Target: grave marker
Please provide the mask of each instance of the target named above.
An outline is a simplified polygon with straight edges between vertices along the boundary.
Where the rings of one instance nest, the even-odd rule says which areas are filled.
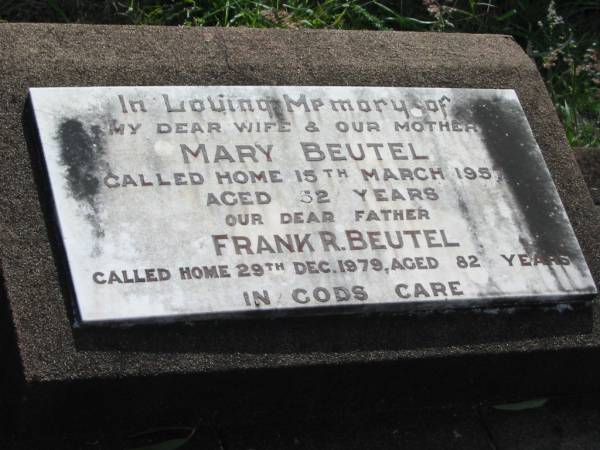
[[[31,96],[80,317],[83,324],[146,319],[208,318],[257,313],[313,314],[346,311],[359,313],[366,309],[483,306],[499,302],[564,302],[596,294],[595,287],[576,239],[516,95],[513,90],[435,89],[428,88],[247,86],[173,87],[31,88]]]
[[[600,224],[546,89],[532,61],[509,37],[459,34],[126,27],[37,24],[0,24],[0,52],[3,64],[0,111],[0,351],[5,362],[1,398],[11,400],[0,410],[27,427],[71,427],[73,420],[97,429],[99,418],[109,423],[134,420],[148,428],[150,417],[171,417],[184,409],[220,423],[262,423],[306,416],[337,417],[340,410],[370,414],[422,405],[490,401],[505,403],[518,394],[523,398],[539,398],[554,393],[590,392],[597,385],[600,339],[593,288],[577,246],[578,241],[594,278],[599,272]],[[324,251],[320,236],[312,243],[316,252],[237,255],[230,238],[219,256],[211,237],[203,248],[191,240],[189,215],[197,214],[197,235],[219,235],[256,237],[325,231],[335,233],[337,246],[349,245],[345,231],[422,231],[407,257],[437,258],[439,269],[410,269],[410,278],[385,276],[376,270],[364,272],[373,305],[280,308],[248,307],[241,292],[263,291],[290,293],[289,287],[329,289],[360,279],[362,272],[296,274],[292,262],[302,262],[307,272],[328,268],[317,262],[377,258],[391,268],[391,249]],[[412,93],[426,100],[428,88],[438,88],[455,105],[470,92],[491,107],[496,97],[508,99],[501,109],[472,109],[478,131],[457,131],[451,126],[429,131],[428,124],[386,128],[373,103],[357,103],[385,90],[395,99]],[[296,114],[251,102],[261,116],[261,133],[218,133],[218,124],[230,125],[233,116],[212,112],[208,124],[198,119],[200,102],[228,90],[252,100],[287,92],[299,88],[308,98],[349,99],[355,111],[312,111],[318,103],[294,106]],[[177,299],[192,298],[192,308],[166,311],[141,308],[145,318],[125,308],[128,297],[142,303],[150,291],[176,285],[179,267],[201,267],[218,267],[177,284],[195,286]],[[464,300],[395,299],[396,284],[428,281],[443,270],[469,294],[471,308],[444,308]],[[137,278],[160,278],[159,268],[173,269],[170,280],[93,286],[115,294],[102,298],[116,307],[95,317],[85,285],[95,273],[137,268]],[[282,263],[285,269],[243,278],[247,288],[239,290],[241,278],[214,278],[219,265]],[[378,201],[372,189],[434,188],[440,199]],[[365,161],[332,159],[350,156],[346,148],[328,144],[399,143],[403,146],[376,146]],[[106,187],[107,165],[94,160],[95,152],[75,152],[82,142],[101,145],[120,186]],[[300,192],[325,189],[332,200],[321,208],[298,207]],[[504,297],[475,275],[499,264]],[[255,205],[207,206],[208,192],[237,192],[216,200],[255,201]],[[308,131],[290,123],[303,123],[313,115],[329,135],[304,140]],[[130,326],[75,326],[74,301],[81,303],[88,324],[151,322]],[[104,257],[132,259],[136,264],[94,266],[95,243]],[[154,239],[119,240],[129,222]],[[432,137],[458,140],[446,153],[433,154]],[[478,255],[482,268],[460,269],[456,256]],[[321,170],[318,182],[295,181],[295,170]],[[58,95],[47,112],[36,105],[36,94]],[[462,246],[424,248],[425,230],[439,230],[428,237],[434,243],[458,243]],[[495,243],[478,249],[470,223]],[[525,142],[525,151],[497,161],[496,156],[515,149],[511,142]],[[503,180],[480,179],[479,166],[504,175]],[[542,260],[522,250],[532,240],[544,251]],[[479,196],[496,199],[492,211],[478,211]],[[354,245],[384,243],[377,235],[361,235]],[[445,179],[418,180],[439,165]],[[460,211],[459,192],[475,220],[467,221]],[[51,112],[57,105],[71,111],[65,122]],[[210,261],[196,261],[187,245],[199,248]],[[240,196],[244,191],[263,191],[272,197],[268,204],[258,195]],[[63,159],[56,124],[69,142]],[[499,256],[509,252],[520,265],[514,269]],[[378,203],[422,203],[420,207],[378,205]],[[471,122],[469,109],[457,114],[458,121]],[[271,143],[272,168],[262,167]],[[198,306],[222,307],[220,317]],[[496,221],[508,209],[516,220]],[[498,129],[494,117],[509,112]],[[183,213],[179,221],[164,217],[172,212]],[[293,164],[284,164],[282,142]],[[567,255],[570,264],[543,264],[556,261]],[[308,161],[300,142],[318,143],[303,148],[314,161]],[[352,191],[368,189],[368,201]],[[334,128],[337,121],[347,122],[348,130]],[[365,180],[360,169],[377,170]],[[199,217],[195,205],[213,215]],[[99,92],[98,102],[90,102],[90,92]],[[147,212],[149,197],[159,206]],[[116,124],[105,113],[113,106]],[[78,97],[60,104],[70,91]],[[170,114],[161,94],[169,94]],[[172,223],[185,225],[177,236]],[[513,232],[522,226],[522,242]],[[515,189],[524,179],[529,189]],[[525,279],[533,290],[521,290]],[[532,206],[542,213],[529,215]]]

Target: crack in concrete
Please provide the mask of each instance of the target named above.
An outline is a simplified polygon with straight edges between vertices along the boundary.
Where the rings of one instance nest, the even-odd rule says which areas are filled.
[[[487,437],[491,450],[500,450],[494,441],[493,434],[486,420],[482,411],[483,406],[479,405],[474,407],[475,413],[476,416]]]
[[[244,78],[244,79],[251,78],[247,72],[241,71],[231,63],[229,52],[227,45],[227,41],[224,35],[224,29],[216,29],[216,35],[219,42],[219,45],[222,50],[225,62],[228,72],[231,72]],[[255,81],[253,78],[253,84]]]

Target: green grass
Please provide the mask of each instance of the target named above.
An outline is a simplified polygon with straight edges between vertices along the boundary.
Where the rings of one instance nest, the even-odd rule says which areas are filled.
[[[123,0],[86,1],[82,0],[0,0],[0,18],[13,21],[38,21],[201,26],[234,26],[296,28],[314,28],[398,30],[511,34],[517,40],[536,62],[544,78],[572,146],[600,146],[600,54],[597,46],[600,42],[600,0],[562,0],[559,6],[548,0],[414,0],[322,0],[173,0],[169,1]]]

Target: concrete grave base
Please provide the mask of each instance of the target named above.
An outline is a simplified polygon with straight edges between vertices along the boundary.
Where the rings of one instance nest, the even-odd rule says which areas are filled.
[[[356,414],[356,411],[344,411],[330,417],[285,417],[275,422],[245,422],[234,426],[197,420],[189,416],[162,423],[173,427],[168,431],[140,434],[150,429],[146,427],[138,429],[125,428],[116,432],[96,431],[84,433],[58,431],[52,435],[21,437],[17,440],[0,437],[0,446],[5,450],[37,450],[41,448],[59,448],[63,450],[105,450],[138,448],[177,437],[186,438],[194,428],[193,434],[181,450],[230,450],[308,448],[328,450],[335,449],[390,449],[407,448],[412,450],[453,449],[495,450],[500,449],[522,450],[575,449],[596,449],[600,434],[600,415],[597,409],[597,398],[570,397],[543,399],[526,402],[530,409],[507,411],[491,405],[474,405],[460,408],[424,409],[413,411],[387,411],[369,415]]]
[[[600,205],[600,148],[574,148],[575,154],[580,166],[584,179],[587,184],[595,204]]]
[[[54,225],[49,214],[49,193],[42,189],[40,165],[27,99],[28,87],[61,86],[176,85],[332,85],[515,88],[596,281],[600,272],[600,222],[544,85],[532,61],[511,38],[505,36],[380,32],[305,31],[60,25],[0,24],[1,73],[0,84],[0,279],[3,399],[8,405],[1,409],[26,427],[74,426],[73,416],[84,426],[97,426],[99,421],[140,420],[186,409],[202,416],[215,415],[229,423],[275,414],[331,414],[341,408],[382,410],[400,406],[456,403],[527,396],[584,392],[595,389],[600,370],[600,332],[596,302],[567,307],[542,307],[426,314],[400,314],[245,321],[223,321],[177,325],[158,325],[119,329],[74,330]]]

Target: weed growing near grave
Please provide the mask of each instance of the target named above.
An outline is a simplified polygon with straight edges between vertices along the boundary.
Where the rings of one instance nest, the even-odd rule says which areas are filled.
[[[600,146],[600,65],[600,51],[597,43],[590,35],[576,36],[572,29],[556,11],[553,0],[549,6],[547,16],[538,22],[540,33],[532,53],[539,65],[557,110],[563,121],[570,143],[574,146]]]
[[[557,5],[554,0],[412,0],[200,0],[109,0],[90,2],[79,0],[0,0],[0,18],[12,20],[33,20],[195,26],[238,26],[292,28],[314,28],[398,30],[489,33],[510,34],[525,48],[538,65],[573,146],[600,146],[600,35],[597,24],[600,20],[600,0],[563,0]]]

